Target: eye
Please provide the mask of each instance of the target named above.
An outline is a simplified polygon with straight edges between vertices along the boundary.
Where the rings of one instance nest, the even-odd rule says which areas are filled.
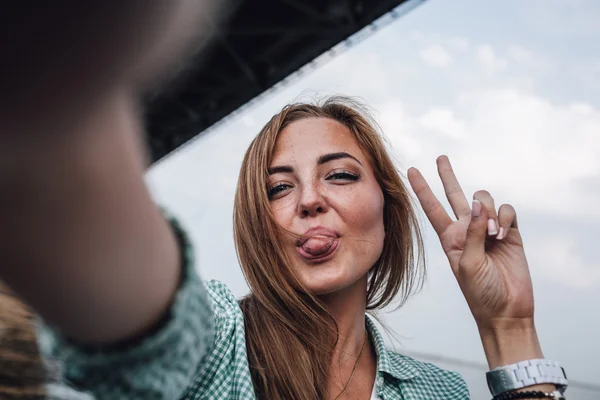
[[[267,194],[269,199],[271,199],[281,193],[292,187],[291,185],[284,183],[278,183],[268,189]]]
[[[346,171],[342,170],[340,171],[334,171],[326,177],[326,180],[336,180],[356,181],[361,178],[360,177],[359,175]]]

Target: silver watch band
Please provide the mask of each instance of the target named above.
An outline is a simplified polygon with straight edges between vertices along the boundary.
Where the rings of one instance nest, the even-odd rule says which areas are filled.
[[[560,392],[564,392],[568,383],[566,374],[564,370],[557,362],[544,359],[532,359],[509,365],[498,367],[486,373],[487,382],[492,396],[505,392],[538,384],[544,384],[546,383],[555,384]]]

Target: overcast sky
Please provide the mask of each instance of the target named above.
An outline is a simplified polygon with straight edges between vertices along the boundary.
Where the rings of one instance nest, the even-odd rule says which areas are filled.
[[[198,268],[203,278],[223,280],[238,297],[247,291],[235,254],[232,236],[232,204],[239,166],[247,146],[265,122],[287,102],[338,93],[359,97],[373,108],[390,142],[400,171],[416,165],[430,181],[440,197],[443,193],[435,171],[435,157],[448,154],[468,196],[479,189],[488,189],[496,199],[496,204],[511,203],[516,207],[534,282],[536,301],[536,322],[546,357],[561,361],[571,379],[598,383],[600,352],[600,259],[598,242],[600,238],[600,22],[600,2],[593,0],[430,0],[412,12],[387,25],[349,49],[328,59],[248,106],[228,120],[154,166],[147,179],[158,201],[182,219],[197,246]],[[434,233],[425,221],[429,273],[425,288],[401,309],[384,315],[385,324],[397,334],[397,351],[416,351],[482,363],[486,361],[474,323]],[[487,398],[483,372],[471,373],[462,369],[476,398]],[[577,392],[579,399],[597,398],[598,394]]]

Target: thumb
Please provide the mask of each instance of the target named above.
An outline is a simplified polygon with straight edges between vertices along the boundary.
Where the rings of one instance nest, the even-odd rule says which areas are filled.
[[[467,233],[463,253],[460,262],[460,267],[466,269],[474,268],[477,267],[483,263],[485,255],[485,246],[487,231],[487,225],[488,215],[487,208],[483,206],[479,200],[473,200],[470,223],[467,229]]]

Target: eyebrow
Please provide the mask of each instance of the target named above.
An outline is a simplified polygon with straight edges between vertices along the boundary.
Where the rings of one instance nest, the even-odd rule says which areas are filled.
[[[293,173],[293,168],[290,166],[277,166],[268,169],[268,174],[271,175],[278,173]]]
[[[363,164],[355,157],[348,153],[344,152],[335,152],[337,153],[333,153],[325,154],[319,157],[318,162],[319,165],[332,161],[340,159],[349,158],[353,159],[361,165]]]
[[[355,157],[348,153],[344,152],[337,152],[335,153],[330,153],[322,155],[317,159],[317,164],[320,165],[336,160],[347,158],[353,159],[357,162],[362,166],[362,163]],[[295,170],[290,166],[284,165],[282,166],[276,166],[268,169],[268,174],[270,175],[278,173],[291,173]]]

